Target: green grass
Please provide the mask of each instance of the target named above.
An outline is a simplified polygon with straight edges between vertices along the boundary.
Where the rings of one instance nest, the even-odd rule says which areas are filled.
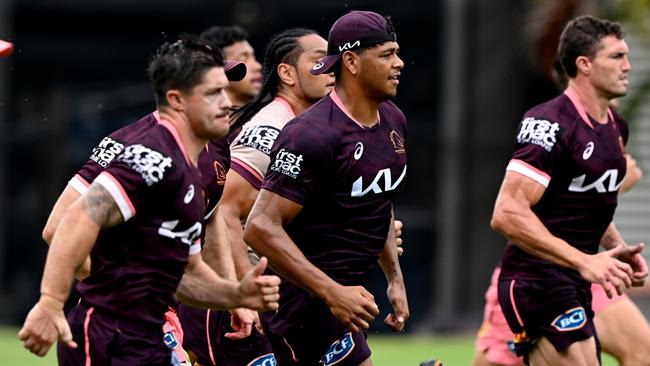
[[[417,366],[422,361],[434,357],[442,361],[447,366],[465,366],[470,365],[474,350],[473,341],[473,335],[431,336],[388,336],[369,334],[369,341],[373,354],[373,362],[375,366]],[[55,349],[50,350],[49,354],[44,358],[36,357],[23,348],[17,337],[18,328],[0,328],[0,349],[1,365],[8,365],[52,366],[56,365]],[[615,366],[616,362],[605,356],[603,366]]]

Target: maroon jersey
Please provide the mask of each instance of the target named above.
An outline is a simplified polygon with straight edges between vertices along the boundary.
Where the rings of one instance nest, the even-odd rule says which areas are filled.
[[[163,315],[169,306],[176,305],[173,296],[183,274],[189,255],[200,251],[198,240],[202,232],[206,204],[202,181],[198,169],[192,165],[173,125],[165,120],[148,129],[146,135],[128,145],[95,180],[110,193],[121,212],[124,222],[114,227],[101,231],[91,254],[91,275],[77,286],[82,296],[82,302],[99,310],[114,314],[117,319],[128,319],[140,324],[160,326],[165,322]]]
[[[89,185],[113,160],[123,150],[125,146],[140,139],[148,134],[151,128],[158,124],[159,117],[156,111],[145,116],[136,122],[117,130],[104,138],[98,145],[93,148],[90,158],[72,179],[68,182],[78,193],[83,194]],[[226,138],[209,142],[205,150],[200,154],[198,165],[207,195],[208,202],[206,210],[206,220],[213,211],[223,192],[226,174],[230,166],[230,151]]]
[[[406,171],[406,151],[405,146],[406,118],[393,102],[379,104],[378,123],[369,129],[355,121],[347,111],[334,91],[289,123],[281,132],[273,146],[272,157],[262,188],[273,192],[300,204],[304,207],[285,229],[307,258],[330,277],[343,285],[357,285],[365,283],[376,264],[380,253],[384,247],[389,227],[393,202],[403,182]],[[294,304],[283,309],[299,308],[305,292],[284,281],[281,287],[281,309],[288,304]]]
[[[210,141],[203,152],[199,156],[198,167],[202,177],[202,181],[206,191],[208,200],[205,218],[208,219],[214,210],[223,193],[226,180],[226,174],[230,167],[230,149],[227,139],[223,138],[215,141]]]
[[[612,220],[617,203],[618,191],[626,173],[625,146],[628,136],[628,124],[618,115],[610,109],[607,124],[600,124],[589,117],[573,91],[568,88],[564,93],[552,100],[533,108],[526,113],[518,131],[516,148],[507,170],[514,171],[533,179],[546,187],[544,194],[532,210],[550,232],[585,253],[593,254],[598,251],[599,241]],[[576,282],[585,282],[576,271],[558,266],[525,252],[510,242],[503,257],[502,279],[523,278],[533,279],[552,278],[566,279]]]

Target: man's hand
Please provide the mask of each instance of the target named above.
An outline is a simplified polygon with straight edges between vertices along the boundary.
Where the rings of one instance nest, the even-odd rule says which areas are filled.
[[[374,296],[362,286],[344,286],[338,285],[330,291],[328,297],[325,301],[333,315],[352,331],[357,332],[361,329],[368,329],[370,322],[379,314],[379,310],[374,300]]]
[[[403,226],[404,226],[402,221],[400,220],[395,219],[394,222],[395,236],[397,247],[397,252],[398,256],[401,256],[404,252],[404,248],[402,247],[403,241],[401,238]]]
[[[47,295],[41,295],[39,302],[34,306],[28,314],[22,328],[19,333],[19,338],[23,343],[24,347],[33,353],[41,357],[45,356],[54,342],[59,340],[65,344],[68,348],[76,348],[77,344],[73,341],[69,325],[63,312],[63,303]]]
[[[645,280],[648,275],[648,268],[645,259],[641,254],[644,248],[644,243],[637,243],[639,244],[625,246],[623,251],[617,256],[618,259],[630,265],[633,272],[632,282],[632,286],[636,287],[640,287],[644,285]]]
[[[394,313],[391,313],[385,318],[384,323],[391,329],[396,332],[402,332],[406,322],[410,316],[407,299],[406,292],[403,281],[396,283],[389,283],[387,290],[387,296],[389,301],[393,307]]]
[[[600,284],[608,295],[609,299],[613,297],[614,291],[620,295],[623,293],[624,288],[628,288],[632,285],[633,273],[633,269],[629,264],[617,259],[618,256],[626,251],[625,245],[619,245],[609,250],[595,254],[586,256],[586,260],[582,261],[578,270],[581,276],[590,282]]]
[[[239,340],[250,336],[252,328],[253,323],[255,320],[255,316],[257,312],[249,309],[243,308],[238,308],[230,311],[231,319],[230,325],[234,332],[227,332],[224,336],[229,339]]]
[[[265,311],[276,310],[279,306],[279,286],[281,281],[279,277],[275,276],[263,275],[265,269],[268,261],[266,257],[262,257],[257,265],[247,273],[242,279],[239,285],[239,289],[241,298],[241,304],[247,308],[259,311]]]

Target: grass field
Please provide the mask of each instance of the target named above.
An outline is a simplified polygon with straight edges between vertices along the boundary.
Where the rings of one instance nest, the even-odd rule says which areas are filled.
[[[474,350],[473,343],[473,335],[449,336],[388,336],[370,335],[369,339],[371,348],[373,352],[373,362],[375,366],[418,366],[421,361],[434,357],[442,361],[447,366],[466,366],[470,364]],[[17,338],[17,328],[0,328],[0,353],[3,365],[55,366],[56,362],[55,352],[51,351],[46,357],[42,359],[32,355],[23,348]],[[604,357],[604,366],[614,366],[617,364],[610,358]]]

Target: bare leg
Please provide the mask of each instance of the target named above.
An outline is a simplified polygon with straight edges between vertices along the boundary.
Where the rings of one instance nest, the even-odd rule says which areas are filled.
[[[650,325],[638,308],[629,298],[627,298],[608,305],[602,310],[597,313],[594,318],[594,322],[601,344],[603,350],[617,359],[622,366],[637,366],[650,365]]]
[[[596,345],[593,337],[582,341],[571,344],[567,349],[562,352],[557,352],[551,342],[546,338],[542,336],[536,344],[529,356],[530,366],[555,366],[560,365],[583,366],[597,366],[599,365],[596,353]]]

